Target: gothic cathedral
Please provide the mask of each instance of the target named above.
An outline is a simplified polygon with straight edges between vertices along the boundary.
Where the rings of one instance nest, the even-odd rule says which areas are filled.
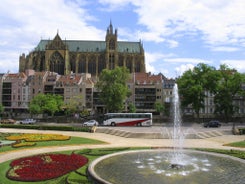
[[[111,22],[106,33],[105,41],[93,41],[71,40],[62,40],[58,33],[53,40],[41,40],[35,49],[26,56],[22,54],[19,59],[19,72],[23,72],[27,69],[32,69],[36,71],[48,71],[55,72],[61,75],[64,75],[72,73],[89,73],[93,76],[97,77],[103,69],[113,69],[117,66],[124,66],[129,69],[130,73],[139,72],[145,72],[145,59],[143,46],[141,42],[137,42],[117,41],[117,28],[114,32]]]

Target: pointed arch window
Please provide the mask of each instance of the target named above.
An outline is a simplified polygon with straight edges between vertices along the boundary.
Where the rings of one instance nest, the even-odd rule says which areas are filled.
[[[113,39],[112,38],[109,42],[109,50],[115,50],[115,40]]]
[[[78,68],[78,73],[86,73],[86,56],[85,55],[81,55],[79,59]]]
[[[94,75],[96,74],[96,57],[94,56],[90,56],[88,64],[88,73],[92,73],[90,74]]]
[[[64,59],[58,51],[55,51],[52,55],[50,59],[50,71],[55,72],[61,75],[64,75],[64,70],[65,64]]]
[[[109,69],[111,70],[115,68],[115,58],[114,54],[110,54],[109,57]]]
[[[107,68],[106,67],[105,55],[100,55],[98,59],[98,72],[101,73],[103,69]]]

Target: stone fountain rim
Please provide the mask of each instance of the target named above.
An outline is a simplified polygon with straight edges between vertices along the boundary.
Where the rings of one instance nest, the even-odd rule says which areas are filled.
[[[161,149],[144,149],[136,150],[122,151],[106,155],[100,157],[91,162],[88,168],[88,172],[90,176],[101,184],[114,184],[112,183],[107,181],[100,177],[95,171],[95,166],[100,162],[103,160],[111,157],[120,155],[125,154],[135,153],[144,152],[168,152],[173,151],[173,149],[165,148]],[[232,159],[233,160],[238,161],[245,164],[245,160],[239,158],[224,154],[211,152],[203,151],[188,149],[184,149],[181,151],[188,153],[196,153],[207,154],[215,156],[220,156],[226,158]]]

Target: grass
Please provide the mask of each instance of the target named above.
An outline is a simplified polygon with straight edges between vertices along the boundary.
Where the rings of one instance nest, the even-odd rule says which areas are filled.
[[[145,148],[102,148],[98,149],[86,149],[74,151],[74,153],[79,154],[81,154],[85,156],[89,159],[89,163],[75,171],[69,173],[58,178],[50,180],[38,182],[22,182],[18,181],[17,183],[20,184],[58,184],[56,183],[63,184],[88,184],[92,183],[88,180],[87,173],[87,169],[90,163],[95,159],[101,156],[108,154],[114,153],[120,151],[132,150],[139,149],[147,149]],[[0,165],[0,184],[16,184],[16,182],[16,181],[9,180],[6,176],[6,173],[10,167],[9,166],[10,162],[12,161],[8,161],[1,164]],[[57,153],[70,154],[73,152],[71,151],[65,151],[61,152],[57,152]]]
[[[121,151],[141,149],[151,149],[149,148],[133,148],[129,147],[127,148],[115,148],[85,149],[73,151],[77,154],[80,154],[85,156],[89,159],[89,163],[75,171],[69,173],[58,178],[50,180],[38,182],[18,182],[10,180],[6,177],[6,172],[10,169],[9,165],[11,162],[10,160],[0,164],[0,184],[17,184],[15,183],[22,184],[58,184],[56,183],[63,184],[92,184],[88,179],[87,174],[87,168],[91,162],[97,158],[107,154],[109,154]],[[72,145],[85,144],[101,144],[106,143],[98,140],[77,137],[71,137],[70,140],[62,141],[52,141],[36,142],[35,147],[56,146]],[[203,151],[225,154],[240,158],[245,159],[245,151],[231,150],[208,149],[196,149]],[[3,152],[24,149],[22,148],[13,148],[10,146],[5,146],[0,148],[0,155],[2,151]],[[245,147],[245,141],[240,141],[242,142],[238,142],[227,144],[227,146],[231,146],[243,148]],[[57,152],[59,153],[68,154],[72,154],[72,151]]]
[[[241,148],[245,148],[245,139],[244,141],[229,143],[230,144],[225,144],[225,146],[237,147]]]
[[[37,141],[35,145],[30,147],[26,147],[14,148],[10,146],[4,146],[0,148],[0,153],[2,152],[18,150],[23,149],[37,147],[57,146],[75,145],[88,144],[105,144],[105,142],[97,140],[85,138],[77,137],[72,137],[68,140],[60,141]]]
[[[151,149],[149,148],[136,148],[126,147],[128,148],[122,147],[124,148],[107,148],[89,149],[85,149],[73,151],[77,154],[80,154],[85,156],[89,159],[89,163],[86,165],[82,167],[77,170],[67,174],[55,179],[39,182],[18,182],[18,184],[58,184],[56,183],[63,184],[91,184],[87,177],[87,168],[91,162],[97,158],[107,154],[109,154],[121,151],[125,151],[143,149]],[[6,176],[6,172],[8,171],[9,167],[9,165],[11,161],[8,161],[1,164],[0,165],[0,184],[16,184],[16,181],[9,180]],[[226,154],[244,159],[245,159],[245,152],[243,151],[228,150],[210,149],[196,149],[198,150],[217,153]],[[61,152],[57,152],[57,153],[70,154],[73,152],[71,151],[65,151]]]
[[[211,152],[223,154],[229,155],[235,157],[242,159],[245,159],[245,153],[244,151],[236,150],[231,150],[233,149],[229,150],[217,149],[201,148],[198,148],[197,150],[209,152]]]

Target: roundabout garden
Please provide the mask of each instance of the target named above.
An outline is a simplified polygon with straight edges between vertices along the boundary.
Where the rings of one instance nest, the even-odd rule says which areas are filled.
[[[38,184],[58,184],[56,183],[73,184],[90,183],[87,173],[87,169],[90,162],[99,157],[108,154],[120,151],[130,150],[136,148],[110,148],[88,149],[86,148],[81,150],[56,152],[39,154],[23,157],[7,161],[0,164],[0,184],[17,184],[15,183],[23,184],[27,183],[29,184],[33,183]],[[0,154],[17,151],[23,149],[29,152],[33,149],[38,148],[54,146],[75,145],[87,144],[91,145],[96,144],[104,144],[106,143],[98,140],[63,135],[61,134],[50,134],[28,133],[0,133]]]
[[[58,184],[87,184],[91,183],[87,170],[91,162],[98,158],[108,154],[123,151],[128,151],[137,149],[159,149],[157,148],[146,147],[134,148],[130,147],[108,148],[100,148],[92,149],[83,147],[84,149],[65,151],[54,152],[38,154],[29,154],[29,156],[25,156],[7,161],[0,164],[0,184],[17,184],[15,183],[24,184]],[[74,145],[102,145],[106,143],[98,140],[79,137],[76,137],[59,134],[22,133],[0,133],[0,152],[5,154],[10,152],[12,153],[19,150],[23,150],[30,152],[36,148],[42,148],[55,146]],[[213,150],[202,149],[206,151],[219,152],[225,154],[229,154],[233,156],[245,159],[245,151],[225,150]],[[245,147],[244,142],[243,141],[234,145],[240,147]]]

